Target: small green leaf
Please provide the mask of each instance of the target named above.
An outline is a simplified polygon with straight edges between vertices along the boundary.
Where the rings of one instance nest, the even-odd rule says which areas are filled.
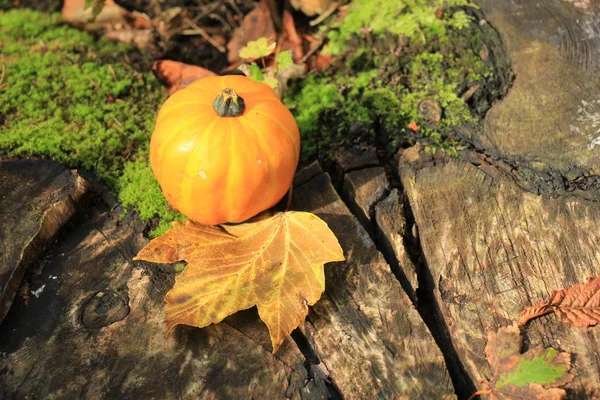
[[[264,83],[271,87],[271,88],[275,90],[277,88],[279,81],[275,78],[269,77],[265,77],[264,79]]]
[[[264,77],[263,73],[260,68],[256,63],[251,63],[249,66],[250,73],[249,77],[254,80],[258,82],[264,82]]]
[[[287,50],[288,51],[283,51],[279,53],[276,57],[277,65],[278,70],[284,69],[294,64],[291,51]]]
[[[499,389],[506,385],[514,385],[518,387],[524,386],[530,383],[546,384],[553,383],[564,376],[568,370],[568,366],[564,364],[555,364],[554,360],[558,353],[554,348],[547,348],[542,354],[532,359],[527,359],[521,358],[516,368],[510,372],[500,375],[496,384],[496,389]]]
[[[239,57],[243,59],[256,59],[268,56],[273,52],[276,46],[276,43],[269,43],[266,37],[262,37],[255,41],[248,42],[246,46],[239,50]]]

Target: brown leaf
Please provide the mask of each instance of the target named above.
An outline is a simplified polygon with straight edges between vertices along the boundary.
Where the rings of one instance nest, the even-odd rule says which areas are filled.
[[[274,353],[286,337],[303,321],[308,312],[308,306],[314,304],[320,297],[325,287],[324,263],[344,260],[343,252],[336,238],[324,222],[314,215],[306,212],[287,212],[260,216],[246,223],[218,227],[201,225],[188,221],[184,224],[175,223],[173,228],[160,237],[153,240],[137,255],[136,259],[162,263],[171,263],[184,260],[189,264],[178,278],[172,290],[167,293],[165,310],[167,326],[171,329],[178,324],[202,327],[219,322],[234,312],[257,306],[260,317],[269,328]]]
[[[596,325],[600,322],[600,277],[598,278],[589,278],[586,283],[581,284],[577,284],[569,288],[557,291],[553,291],[548,300],[544,301],[539,301],[536,305],[527,307],[521,312],[519,320],[519,325],[523,325],[533,319],[546,314],[554,312],[562,322],[571,324],[577,327],[588,327]]]
[[[100,1],[96,0],[92,3],[92,6],[86,7],[86,0],[65,0],[61,12],[62,15],[65,20],[75,25],[91,31],[101,29],[105,29],[107,25],[120,24],[125,22],[124,15],[126,11],[115,3],[113,0]]]
[[[500,328],[497,333],[490,332],[487,345],[485,351],[492,374],[492,378],[486,384],[486,388],[474,393],[469,399],[486,395],[492,400],[527,399],[554,400],[564,399],[567,392],[557,387],[562,386],[574,380],[574,375],[569,373],[571,366],[571,357],[569,353],[559,352],[552,348],[534,347],[521,355],[522,338],[518,326],[512,326]]]
[[[167,93],[170,95],[187,86],[196,80],[205,77],[217,75],[209,70],[201,67],[170,60],[160,60],[154,62],[152,68],[153,71],[157,77],[167,88]]]
[[[323,70],[327,68],[332,62],[334,57],[330,54],[323,54],[323,52],[318,52],[311,65],[311,67],[317,70]]]
[[[308,16],[312,16],[320,14],[328,10],[334,2],[334,0],[291,0],[290,2],[293,7],[297,10],[301,11]]]
[[[63,5],[62,12],[63,18],[75,26],[87,31],[102,31],[108,39],[134,45],[141,49],[150,48],[153,52],[152,43],[153,37],[150,18],[144,14],[133,11],[130,12],[116,4],[113,0],[94,0],[91,5],[86,7],[86,0],[65,0]]]
[[[280,51],[290,50],[292,53],[292,58],[296,64],[302,64],[302,59],[304,54],[302,44],[302,39],[297,32],[292,14],[288,10],[284,10],[283,17],[283,35],[280,41]]]
[[[262,37],[266,38],[271,43],[275,42],[276,33],[270,10],[266,0],[261,0],[259,4],[249,13],[244,17],[241,26],[235,30],[230,41],[227,45],[228,55],[228,61],[232,64],[238,64],[242,61],[239,55],[239,50],[247,45],[248,42],[257,40]]]

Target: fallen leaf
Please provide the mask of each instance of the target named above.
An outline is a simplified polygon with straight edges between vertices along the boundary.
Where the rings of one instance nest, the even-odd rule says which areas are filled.
[[[312,214],[304,212],[287,212],[271,215],[263,215],[243,224],[216,226],[206,226],[187,221],[183,224],[174,222],[173,228],[150,242],[134,259],[163,263],[187,261],[187,266],[165,298],[166,322],[169,330],[179,324],[203,327],[219,322],[229,315],[256,305],[260,316],[269,329],[274,353],[278,349],[285,337],[303,321],[308,312],[308,306],[314,304],[320,297],[325,287],[324,263],[344,260],[343,252],[336,238],[324,221]]]
[[[304,54],[302,44],[303,44],[302,39],[297,33],[294,20],[292,14],[288,10],[284,10],[282,23],[283,27],[283,35],[279,42],[280,47],[280,51],[290,50],[292,53],[292,57],[295,63],[300,64],[302,63],[302,59]]]
[[[290,0],[291,6],[298,10],[302,11],[305,15],[309,16],[313,16],[324,12],[328,10],[334,2],[334,0]]]
[[[486,388],[475,393],[468,398],[470,400],[478,396],[488,395],[491,400],[525,399],[552,400],[564,399],[566,395],[565,389],[558,388],[574,380],[574,375],[569,373],[571,366],[571,355],[551,348],[535,347],[521,354],[522,339],[518,326],[512,326],[500,328],[497,333],[490,332],[487,345],[485,351],[492,374],[491,380],[486,383]]]
[[[160,81],[167,87],[167,93],[170,95],[187,86],[198,79],[209,76],[215,76],[216,74],[207,69],[197,66],[169,60],[161,60],[153,62],[152,70]]]
[[[65,0],[63,4],[62,13],[63,18],[74,26],[87,31],[97,32],[98,31],[103,32],[108,39],[134,45],[140,49],[150,48],[150,52],[154,51],[152,44],[153,40],[153,33],[150,19],[147,15],[133,11],[129,11],[121,7],[112,0],[94,0],[86,5],[86,0]]]
[[[408,128],[414,131],[418,131],[419,129],[418,124],[417,126],[416,122],[412,121],[408,124]]]
[[[600,277],[596,278],[589,278],[584,284],[577,284],[569,288],[552,292],[549,299],[545,301],[539,301],[536,305],[527,307],[521,312],[519,320],[519,325],[523,325],[531,320],[540,316],[554,312],[562,322],[570,324],[577,327],[588,327],[596,325],[600,322]]]
[[[124,15],[127,12],[112,0],[101,1],[95,0],[90,4],[86,6],[86,0],[65,0],[61,12],[64,19],[72,24],[91,31],[101,29],[105,29],[107,25],[121,24],[125,22]]]
[[[313,69],[319,70],[323,70],[325,69],[332,63],[333,59],[333,55],[329,54],[324,54],[324,52],[318,52],[311,65]],[[324,46],[324,51],[326,47],[327,46]]]
[[[246,46],[248,42],[255,41],[261,38],[266,38],[270,44],[274,42],[276,36],[275,29],[270,10],[266,0],[261,0],[259,4],[249,13],[243,18],[241,26],[235,30],[227,46],[228,54],[228,61],[232,64],[238,64],[241,60],[239,53],[240,49]]]

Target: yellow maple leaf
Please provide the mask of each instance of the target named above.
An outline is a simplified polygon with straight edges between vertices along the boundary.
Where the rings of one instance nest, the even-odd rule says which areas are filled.
[[[229,315],[256,305],[261,318],[269,328],[274,353],[286,337],[303,321],[308,312],[308,306],[314,304],[320,297],[325,288],[324,263],[344,260],[343,252],[336,238],[325,222],[312,214],[304,212],[285,212],[272,215],[263,215],[243,224],[216,226],[207,226],[187,221],[183,224],[175,222],[172,229],[152,241],[137,255],[135,259],[161,263],[171,263],[184,260],[189,263],[166,296],[165,319],[170,331],[177,323],[201,327],[219,322]]]

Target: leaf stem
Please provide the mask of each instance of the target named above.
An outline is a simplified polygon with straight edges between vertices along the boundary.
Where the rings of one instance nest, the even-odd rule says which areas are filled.
[[[483,395],[490,394],[492,393],[492,389],[489,389],[485,390],[480,390],[472,394],[467,400],[473,400],[475,397]]]

